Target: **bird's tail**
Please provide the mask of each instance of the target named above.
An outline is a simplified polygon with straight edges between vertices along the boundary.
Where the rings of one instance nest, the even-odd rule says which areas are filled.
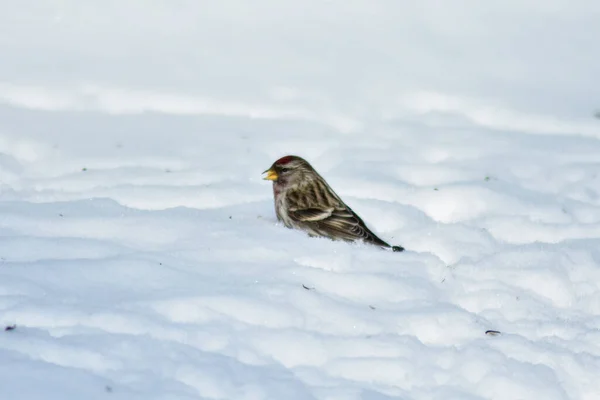
[[[372,234],[371,243],[378,245],[384,248],[390,249],[394,252],[401,252],[405,250],[402,246],[397,246],[391,245],[384,241],[378,237],[376,235]]]

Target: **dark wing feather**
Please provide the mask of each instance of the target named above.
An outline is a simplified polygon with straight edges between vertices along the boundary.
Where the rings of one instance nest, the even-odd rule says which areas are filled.
[[[390,247],[387,243],[377,237],[374,233],[370,231],[360,217],[353,212],[349,207],[343,205],[343,207],[337,208],[330,217],[318,222],[318,226],[325,231],[331,236],[347,240],[361,240],[385,247]]]
[[[339,239],[351,241],[361,240],[384,247],[391,247],[368,229],[360,217],[341,201],[329,187],[322,184],[318,184],[311,190],[296,191],[288,193],[288,201],[290,202],[289,217],[295,221],[302,224],[309,230],[316,234],[334,239]],[[325,191],[329,192],[332,196],[322,195]]]
[[[321,221],[328,218],[332,215],[334,208],[321,209],[319,208],[308,208],[304,209],[291,209],[289,212],[289,216],[293,219],[297,221],[306,222],[312,222]]]

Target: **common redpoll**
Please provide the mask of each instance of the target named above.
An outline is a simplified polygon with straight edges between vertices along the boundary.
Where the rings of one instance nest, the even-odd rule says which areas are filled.
[[[296,156],[286,156],[276,160],[266,172],[265,180],[273,181],[273,187],[276,216],[286,227],[305,231],[311,236],[317,236],[326,237],[334,240],[361,241],[399,252],[405,249],[400,246],[392,246],[382,240],[369,230],[363,221],[352,209],[348,207],[306,160]]]

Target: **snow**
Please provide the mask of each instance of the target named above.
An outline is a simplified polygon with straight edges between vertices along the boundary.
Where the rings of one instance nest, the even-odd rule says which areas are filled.
[[[371,400],[406,399],[459,400],[500,399],[594,400],[600,398],[600,123],[594,116],[600,96],[597,83],[600,5],[593,1],[394,2],[382,0],[277,2],[273,0],[211,2],[179,1],[28,2],[3,3],[0,18],[0,290],[0,399],[38,400],[98,399]],[[382,239],[407,248],[402,254],[310,237],[276,223],[270,185],[260,175],[276,158],[294,153],[307,159]]]

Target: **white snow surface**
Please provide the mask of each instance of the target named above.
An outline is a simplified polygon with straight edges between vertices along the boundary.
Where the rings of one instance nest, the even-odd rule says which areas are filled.
[[[105,399],[360,400],[418,399],[447,400],[591,400],[600,399],[600,123],[593,115],[600,106],[599,72],[600,2],[581,0],[399,1],[151,0],[59,1],[3,1],[0,22],[0,399],[37,400]],[[274,160],[291,153],[308,159],[345,201],[384,239],[408,249],[402,253],[309,237],[276,223],[271,186],[260,175]]]

